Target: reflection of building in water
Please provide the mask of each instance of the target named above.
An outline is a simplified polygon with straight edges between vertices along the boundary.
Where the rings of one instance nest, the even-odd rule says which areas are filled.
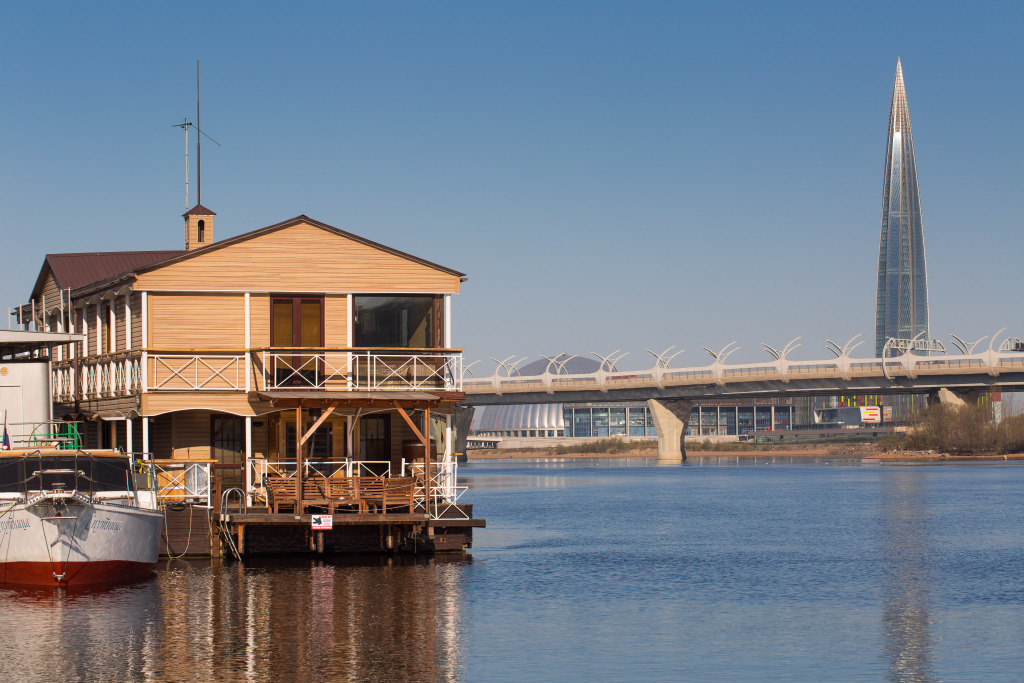
[[[882,556],[884,576],[883,632],[886,658],[889,664],[891,681],[927,681],[935,678],[932,668],[931,618],[929,607],[931,553],[929,549],[926,515],[926,493],[923,487],[923,475],[919,469],[887,469],[882,510],[884,517]]]
[[[0,680],[15,681],[84,680],[121,681],[147,679],[154,643],[160,639],[158,614],[163,596],[159,582],[150,580],[123,586],[73,590],[5,589],[3,618],[0,622],[0,641],[6,644],[0,663]]]
[[[170,680],[457,680],[461,671],[461,597],[460,567],[469,561],[463,557],[422,559],[398,556],[343,564],[312,563],[227,565],[182,563],[156,575],[165,595],[156,661],[148,663],[156,678]]]

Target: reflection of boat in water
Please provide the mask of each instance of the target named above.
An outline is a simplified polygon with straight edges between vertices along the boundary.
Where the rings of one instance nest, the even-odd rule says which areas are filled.
[[[37,451],[0,454],[0,583],[23,585],[62,586],[120,582],[143,576],[157,563],[162,516],[152,491],[139,491],[135,484],[135,462],[132,456],[114,452]]]

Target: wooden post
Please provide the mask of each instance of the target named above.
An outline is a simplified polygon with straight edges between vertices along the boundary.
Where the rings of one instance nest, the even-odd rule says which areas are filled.
[[[302,434],[301,430],[302,422],[302,409],[300,403],[296,408],[296,475],[297,479],[295,499],[295,515],[302,515],[303,475],[303,467]]]
[[[424,447],[424,465],[425,477],[424,481],[425,493],[425,506],[428,518],[430,514],[431,488],[430,475],[430,410],[428,405],[424,410],[424,428],[420,436]]]

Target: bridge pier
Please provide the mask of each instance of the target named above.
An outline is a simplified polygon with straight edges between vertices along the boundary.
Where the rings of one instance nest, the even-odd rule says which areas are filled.
[[[977,405],[981,397],[983,392],[977,389],[962,390],[956,393],[946,388],[940,388],[935,395],[940,404],[947,404],[956,406]],[[929,403],[932,403],[932,396],[929,396]]]
[[[693,400],[677,399],[649,399],[647,403],[654,421],[658,434],[658,464],[682,464],[686,459],[684,439],[693,404]]]
[[[454,409],[454,427],[455,431],[454,444],[454,451],[457,455],[457,463],[467,463],[467,458],[466,451],[467,441],[475,411],[474,406],[456,405]]]

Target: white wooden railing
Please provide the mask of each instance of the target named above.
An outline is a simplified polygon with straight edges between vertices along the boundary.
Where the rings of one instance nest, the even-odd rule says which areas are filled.
[[[234,391],[311,389],[349,391],[412,390],[461,391],[463,370],[461,350],[448,349],[274,349],[208,351],[134,350],[53,363],[51,381],[53,401],[65,403],[78,399],[112,398],[148,392],[173,391]]]
[[[363,350],[355,349],[324,350],[295,348],[263,350],[261,354],[263,388],[270,390],[302,388],[348,390],[412,390],[429,389],[460,392],[462,384],[462,353],[456,350],[386,349]]]

